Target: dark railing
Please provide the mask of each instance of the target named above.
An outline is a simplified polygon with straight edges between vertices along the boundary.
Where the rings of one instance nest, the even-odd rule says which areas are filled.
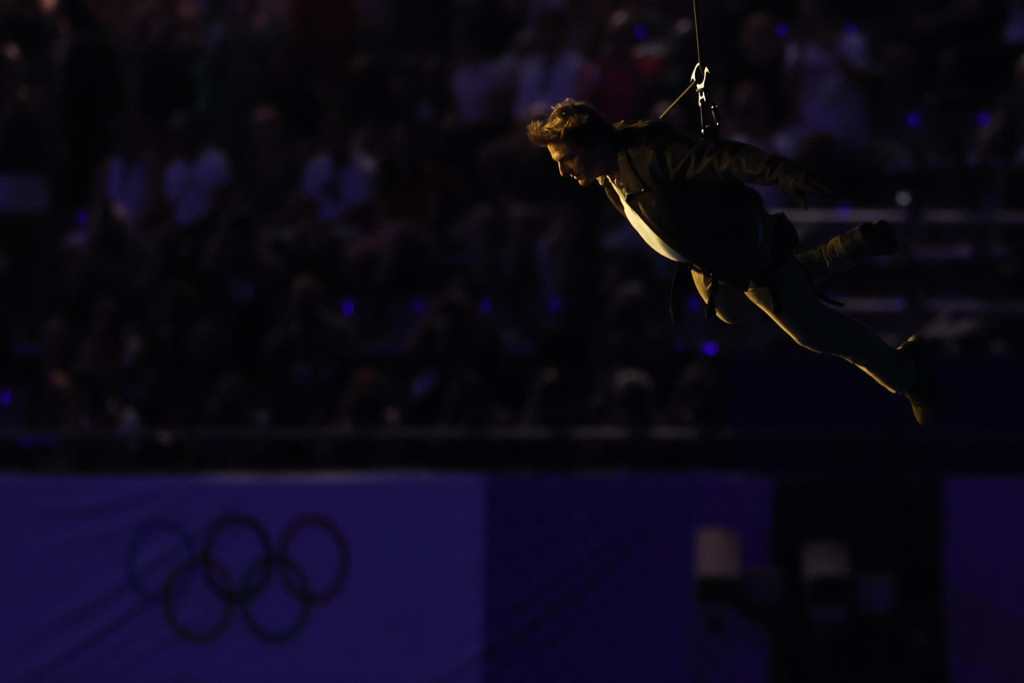
[[[724,429],[655,426],[645,430],[609,425],[602,426],[432,427],[214,427],[140,430],[130,433],[102,430],[2,430],[0,436],[4,469],[25,471],[146,472],[231,470],[280,471],[296,470],[403,469],[494,471],[690,470],[733,471],[771,475],[809,474],[870,475],[1024,474],[1024,433],[1014,429],[967,433],[930,429],[889,433],[827,432],[740,432]]]

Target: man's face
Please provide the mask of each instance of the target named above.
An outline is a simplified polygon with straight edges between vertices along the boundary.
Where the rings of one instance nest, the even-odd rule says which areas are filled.
[[[556,162],[560,176],[569,177],[577,181],[580,186],[586,186],[593,182],[599,177],[607,174],[610,170],[604,156],[599,148],[586,148],[566,143],[559,142],[546,145],[551,157]]]

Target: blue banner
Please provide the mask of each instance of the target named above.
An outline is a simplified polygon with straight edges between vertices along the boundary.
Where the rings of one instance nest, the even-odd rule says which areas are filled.
[[[305,477],[233,476],[88,478],[14,477],[0,478],[0,544],[4,549],[0,681],[480,681],[484,630],[484,478],[473,476],[322,476]]]
[[[1024,478],[954,478],[946,483],[946,499],[945,596],[947,650],[951,683],[1014,683],[1024,680],[1024,662],[1020,657],[1020,648],[1024,640],[1024,584],[1020,581],[1024,566],[1024,525],[1021,521],[1024,510]]]
[[[628,475],[510,476],[492,478],[488,498],[488,648],[487,682],[496,683],[527,681],[642,681],[650,683],[765,681],[769,678],[770,648],[768,631],[730,611],[716,612],[714,625],[707,607],[698,603],[694,572],[696,532],[706,526],[730,528],[741,538],[744,569],[768,566],[772,521],[773,482],[766,478],[708,474],[653,473]]]

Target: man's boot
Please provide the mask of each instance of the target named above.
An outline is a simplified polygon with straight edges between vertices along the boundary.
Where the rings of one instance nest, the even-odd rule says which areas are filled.
[[[822,246],[794,255],[812,281],[818,281],[831,274],[843,272],[861,264],[870,257],[892,254],[899,250],[900,244],[895,231],[886,220],[859,224],[844,234],[834,237]]]
[[[915,334],[898,347],[898,351],[909,356],[914,366],[915,372],[914,382],[910,389],[904,394],[910,402],[916,421],[923,426],[935,423],[941,414],[944,403],[944,388],[936,376],[932,367],[928,346],[925,340]]]

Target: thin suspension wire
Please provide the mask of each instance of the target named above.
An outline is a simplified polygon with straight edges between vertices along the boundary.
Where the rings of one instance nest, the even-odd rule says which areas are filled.
[[[692,0],[693,13],[694,19],[694,30],[696,47],[697,59],[697,63],[703,63],[702,61],[700,43],[698,22],[697,5],[697,0]]]
[[[702,64],[697,13],[697,0],[692,0],[693,13],[694,17],[694,29],[697,57],[697,62]],[[696,81],[691,80],[691,82],[662,113],[658,119],[664,118],[692,88],[696,85]]]

